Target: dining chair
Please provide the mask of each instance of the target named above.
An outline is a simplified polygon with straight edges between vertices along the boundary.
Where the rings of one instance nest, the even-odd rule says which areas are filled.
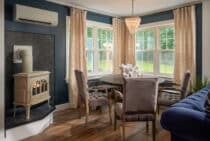
[[[191,76],[190,72],[186,71],[188,72],[185,72],[184,77],[182,84],[183,85],[181,85],[174,83],[170,82],[170,87],[163,88],[159,93],[158,100],[158,114],[159,112],[160,106],[166,106],[164,107],[170,106],[174,104],[187,96],[187,90],[190,80],[190,74]],[[174,86],[176,87],[173,87]]]
[[[107,89],[104,87],[100,87],[88,88],[86,77],[85,77],[83,72],[79,70],[75,70],[75,74],[77,82],[78,92],[79,110],[80,118],[81,116],[81,115],[83,107],[85,107],[85,115],[86,117],[85,122],[87,125],[88,119],[88,118],[90,110],[96,109],[97,107],[101,107],[107,105],[109,106],[109,114],[110,124],[112,120],[111,117],[111,106],[109,105],[108,94],[108,89]],[[100,91],[105,91],[105,93],[103,92]]]
[[[152,131],[153,141],[155,141],[156,118],[157,99],[158,95],[158,79],[156,78],[151,78],[147,79],[143,78],[125,78],[124,81],[125,81],[122,94],[120,91],[115,91],[115,95],[117,96],[121,95],[122,99],[123,97],[123,102],[116,102],[115,105],[115,114],[114,127],[116,131],[117,121],[117,120],[121,120],[122,121],[123,135],[123,140],[125,140],[125,122],[144,121],[146,121],[146,129],[147,133],[149,127],[147,122],[152,121]]]

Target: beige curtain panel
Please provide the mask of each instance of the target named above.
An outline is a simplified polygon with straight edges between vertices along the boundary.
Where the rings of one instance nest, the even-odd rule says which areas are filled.
[[[131,35],[128,30],[125,24],[125,23],[124,19],[114,18],[113,19],[113,23],[114,41],[114,46],[113,63],[113,74],[120,74],[121,72],[120,68],[118,67],[122,64],[131,64],[135,65],[135,35]]]
[[[130,33],[127,28],[126,26],[125,37],[126,38],[125,43],[126,47],[125,48],[125,64],[131,64],[135,65],[136,64],[135,57],[135,47],[136,49],[135,42],[135,34],[130,34]]]
[[[86,69],[86,11],[74,8],[71,9],[70,26],[70,40],[69,59],[69,95],[71,107],[76,108],[77,108],[78,104],[78,92],[76,80],[74,71],[75,69],[83,71],[87,78]]]
[[[193,6],[188,6],[190,7],[186,7],[174,10],[175,33],[175,45],[176,43],[175,52],[175,57],[174,76],[174,81],[177,83],[181,83],[181,82],[183,78],[184,72],[189,71],[190,71],[192,78],[191,76],[191,80],[195,80],[195,34],[195,7]]]
[[[125,49],[124,51],[125,45],[125,23],[122,19],[114,18],[113,19],[113,26],[114,42],[114,48],[113,52],[114,50],[113,59],[113,74],[120,74],[121,72],[120,68],[118,67],[125,62]]]

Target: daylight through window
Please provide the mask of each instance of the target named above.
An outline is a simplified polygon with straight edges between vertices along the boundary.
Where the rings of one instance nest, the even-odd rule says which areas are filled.
[[[87,27],[87,35],[86,52],[87,68],[88,74],[98,74],[111,73],[112,71],[112,62],[113,50],[113,32],[111,27],[92,26],[91,25]]]
[[[174,47],[175,49],[174,25],[172,24],[168,24],[170,25],[159,26],[148,28],[140,28],[136,34],[136,63],[140,70],[144,72],[145,73],[150,73],[158,75],[170,75],[172,76],[174,68]]]

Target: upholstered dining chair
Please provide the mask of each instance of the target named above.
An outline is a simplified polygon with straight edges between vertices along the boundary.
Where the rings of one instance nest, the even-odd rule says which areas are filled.
[[[119,102],[115,103],[115,120],[114,127],[116,131],[117,121],[117,120],[121,120],[122,121],[123,135],[123,140],[125,140],[125,122],[128,121],[130,122],[135,121],[146,121],[146,130],[148,133],[148,122],[152,120],[153,134],[153,141],[155,141],[155,137],[156,119],[157,98],[158,96],[158,79],[156,78],[148,78],[150,79],[144,78],[125,78],[124,81],[125,81],[123,89],[123,95],[120,91],[115,91],[116,96],[121,95],[122,99],[123,97],[123,102]]]
[[[188,72],[185,72],[183,81],[181,86],[178,84],[174,83],[170,83],[171,87],[167,87],[162,89],[159,93],[158,100],[158,112],[159,114],[159,110],[160,106],[170,106],[174,104],[187,96],[187,90],[190,80],[190,72],[186,71]],[[173,87],[173,85],[175,86],[177,87]]]
[[[105,89],[102,87],[100,87],[88,88],[86,77],[85,77],[83,72],[79,70],[75,70],[75,74],[77,82],[78,89],[79,95],[78,94],[79,108],[79,113],[81,118],[81,113],[84,106],[85,108],[85,115],[86,117],[85,122],[87,125],[88,119],[88,118],[90,110],[96,109],[97,107],[101,107],[107,105],[109,106],[109,112],[110,124],[111,122],[111,109],[109,104],[108,95],[107,89]],[[100,89],[101,91],[105,90],[106,91],[105,93],[101,92],[100,93]]]

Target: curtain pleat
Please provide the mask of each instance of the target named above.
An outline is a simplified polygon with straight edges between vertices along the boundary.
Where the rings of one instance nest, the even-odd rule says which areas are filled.
[[[135,65],[135,35],[131,35],[128,30],[125,24],[125,21],[122,19],[117,18],[113,18],[113,23],[114,41],[114,45],[113,62],[113,74],[120,74],[121,72],[119,66],[123,64],[131,64]]]
[[[126,47],[125,45],[125,64],[132,64],[134,67],[136,63],[135,58],[135,47],[136,49],[135,44],[135,34],[130,34],[130,33],[127,28],[126,26],[125,39],[126,37],[125,43]]]
[[[125,54],[125,24],[123,20],[117,18],[113,18],[113,27],[114,41],[114,45],[113,62],[113,74],[117,74],[121,73],[121,71],[119,67],[119,66],[125,62],[125,56],[124,58]]]
[[[175,46],[176,44],[175,51],[175,57],[174,76],[174,81],[177,83],[181,83],[183,78],[183,76],[186,71],[190,71],[192,77],[191,78],[192,81],[195,81],[195,35],[195,7],[193,6],[189,6],[191,7],[186,7],[174,10],[175,33]]]
[[[69,59],[69,99],[70,103],[73,108],[77,108],[78,104],[78,91],[77,84],[74,71],[75,71],[75,69],[83,71],[87,78],[86,65],[86,11],[74,8],[71,9],[70,24],[70,40]]]

